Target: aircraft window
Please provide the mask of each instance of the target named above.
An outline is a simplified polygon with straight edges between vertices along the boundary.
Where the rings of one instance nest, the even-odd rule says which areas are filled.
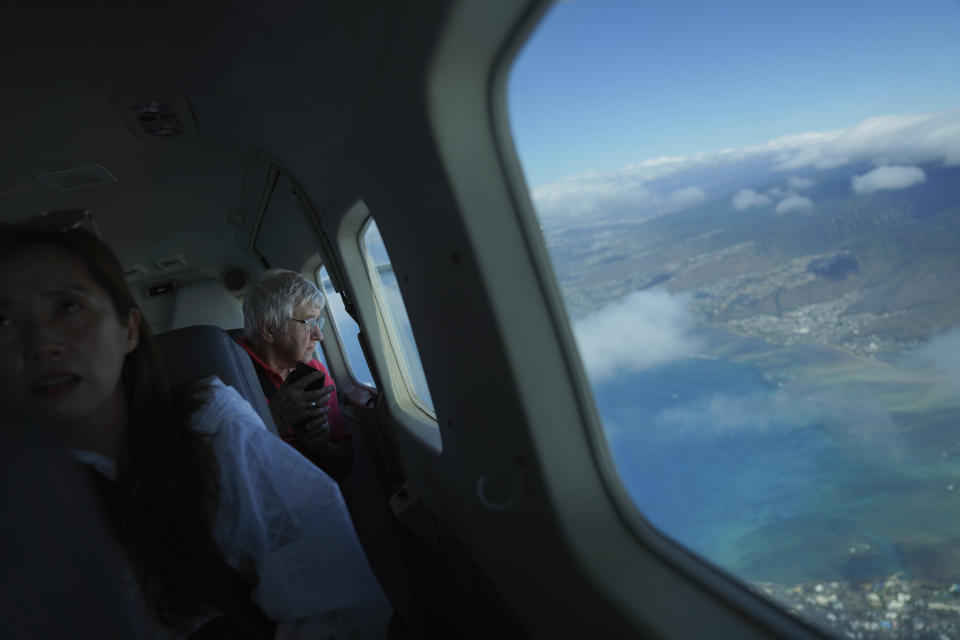
[[[321,362],[329,372],[329,366],[326,360],[325,355],[320,345],[316,346],[314,354],[314,358]]]
[[[508,106],[513,137],[614,463],[637,509],[661,532],[787,610],[841,637],[956,637],[960,598],[960,310],[960,5],[953,3],[693,3],[608,2],[556,2],[532,35],[510,69]]]
[[[371,218],[362,233],[362,244],[369,274],[381,309],[384,313],[384,319],[390,339],[397,352],[405,383],[413,398],[421,408],[435,418],[435,411],[410,323],[394,272],[382,238],[374,220]]]
[[[374,387],[373,377],[362,351],[358,337],[360,330],[358,325],[346,311],[342,299],[333,287],[325,267],[321,266],[316,272],[315,277],[322,289],[333,317],[334,330],[339,337],[339,341],[346,351],[346,360],[351,373],[355,381],[367,386]]]

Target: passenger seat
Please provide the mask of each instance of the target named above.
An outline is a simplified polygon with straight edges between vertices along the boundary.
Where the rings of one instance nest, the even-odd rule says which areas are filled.
[[[243,326],[242,303],[218,281],[210,279],[189,283],[179,288],[174,299],[170,327],[174,329],[199,325],[212,325],[227,329]]]
[[[269,430],[277,434],[277,429],[270,412],[254,367],[248,355],[222,328],[208,325],[195,325],[167,331],[157,336],[167,367],[172,386],[176,387],[212,375],[217,375],[226,384],[235,388],[253,407],[263,420]]]

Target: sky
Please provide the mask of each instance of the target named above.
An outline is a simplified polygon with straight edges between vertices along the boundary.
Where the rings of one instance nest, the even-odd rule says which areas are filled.
[[[845,130],[876,116],[931,113],[960,108],[960,0],[845,2],[706,2],[648,3],[635,0],[565,0],[552,6],[519,54],[509,76],[508,105],[514,141],[531,188],[588,171],[607,172],[658,158],[749,147],[792,134]]]

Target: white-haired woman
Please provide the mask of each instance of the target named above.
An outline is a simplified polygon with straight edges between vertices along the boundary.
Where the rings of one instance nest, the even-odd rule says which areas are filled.
[[[244,336],[238,340],[251,357],[281,437],[338,481],[350,473],[353,460],[350,436],[346,429],[339,407],[334,381],[325,368],[315,357],[316,344],[322,340],[323,309],[327,301],[315,285],[296,272],[282,269],[272,269],[261,275],[248,292],[243,302]]]

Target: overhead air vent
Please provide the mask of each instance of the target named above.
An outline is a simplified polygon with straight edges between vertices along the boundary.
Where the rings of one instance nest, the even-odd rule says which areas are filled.
[[[59,192],[70,192],[117,183],[118,179],[100,164],[92,164],[34,175],[36,180],[47,187]]]
[[[153,90],[121,91],[110,96],[110,101],[128,129],[139,137],[154,140],[176,140],[194,136],[197,131],[197,125],[193,110],[185,95],[175,90],[159,89]]]

